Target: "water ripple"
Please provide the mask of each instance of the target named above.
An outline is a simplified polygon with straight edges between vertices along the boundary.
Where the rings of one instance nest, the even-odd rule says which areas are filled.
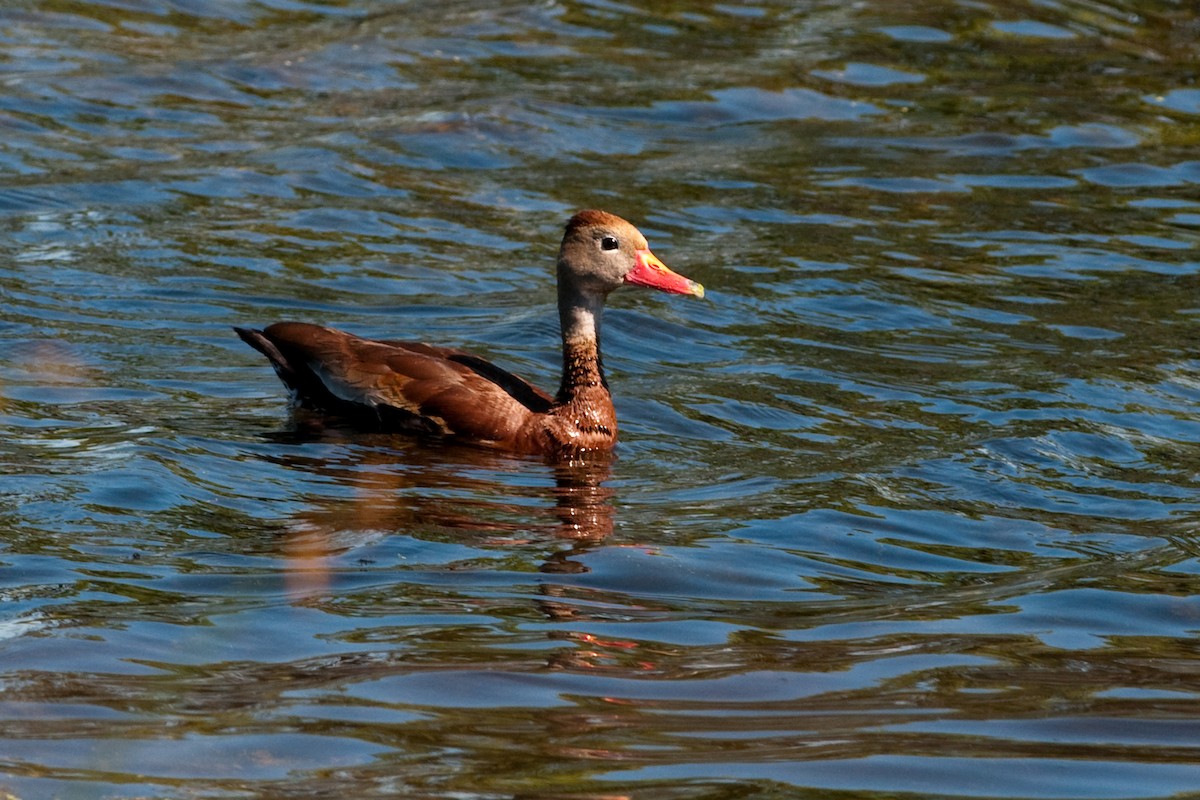
[[[0,245],[0,650],[0,782],[12,796],[119,796],[724,797],[813,796],[1166,797],[1195,791],[1195,658],[1200,368],[1194,356],[1198,163],[1191,148],[1198,28],[1185,8],[1110,0],[1086,3],[741,4],[269,2],[32,2],[0,11],[0,216],[7,233]],[[373,336],[438,341],[475,350],[551,389],[558,379],[553,252],[566,216],[583,206],[607,207],[637,221],[662,259],[710,288],[706,301],[620,291],[604,319],[606,369],[622,424],[616,461],[561,465],[347,429],[289,412],[281,385],[228,327],[304,317]]]

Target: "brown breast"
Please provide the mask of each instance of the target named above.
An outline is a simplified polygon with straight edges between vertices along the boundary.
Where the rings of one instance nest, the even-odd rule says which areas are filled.
[[[556,404],[549,412],[530,424],[530,428],[540,429],[543,443],[531,451],[564,458],[584,453],[611,450],[617,442],[617,420],[610,393],[604,386],[580,390],[566,402]]]

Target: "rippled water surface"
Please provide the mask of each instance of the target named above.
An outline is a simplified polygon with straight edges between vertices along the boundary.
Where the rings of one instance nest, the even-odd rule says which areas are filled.
[[[8,798],[418,797],[423,798],[1171,798],[1200,791],[1200,303],[1200,17],[1191,3],[1147,0],[950,1],[402,3],[365,0],[15,0],[0,11],[0,796]],[[706,301],[626,291],[611,298],[604,349],[624,437],[615,461],[563,466],[325,426],[290,415],[275,375],[229,328],[299,317],[370,335],[464,346],[553,388],[558,356],[552,261],[564,219],[596,205],[632,219],[666,263],[710,288]]]

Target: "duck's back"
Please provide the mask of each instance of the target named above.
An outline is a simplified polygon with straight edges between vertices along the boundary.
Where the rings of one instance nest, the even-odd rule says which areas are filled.
[[[522,379],[477,356],[459,350],[414,342],[371,340],[326,327],[300,322],[281,322],[260,330],[236,328],[242,339],[266,356],[299,406],[339,415],[353,422],[400,431],[453,437],[508,449],[538,451],[536,422],[551,409],[553,398]]]

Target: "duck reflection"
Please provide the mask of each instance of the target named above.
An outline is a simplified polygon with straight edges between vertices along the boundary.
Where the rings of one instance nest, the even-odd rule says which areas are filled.
[[[450,444],[431,447],[410,437],[337,428],[302,418],[296,430],[271,435],[273,440],[293,447],[268,459],[303,474],[320,487],[305,494],[303,508],[289,518],[283,549],[289,568],[289,591],[306,594],[327,588],[329,558],[395,533],[446,539],[486,546],[566,541],[570,546],[550,554],[539,567],[542,572],[577,573],[587,569],[574,558],[611,534],[614,525],[613,490],[608,486],[613,458],[612,453],[599,453],[589,458],[558,462]]]

